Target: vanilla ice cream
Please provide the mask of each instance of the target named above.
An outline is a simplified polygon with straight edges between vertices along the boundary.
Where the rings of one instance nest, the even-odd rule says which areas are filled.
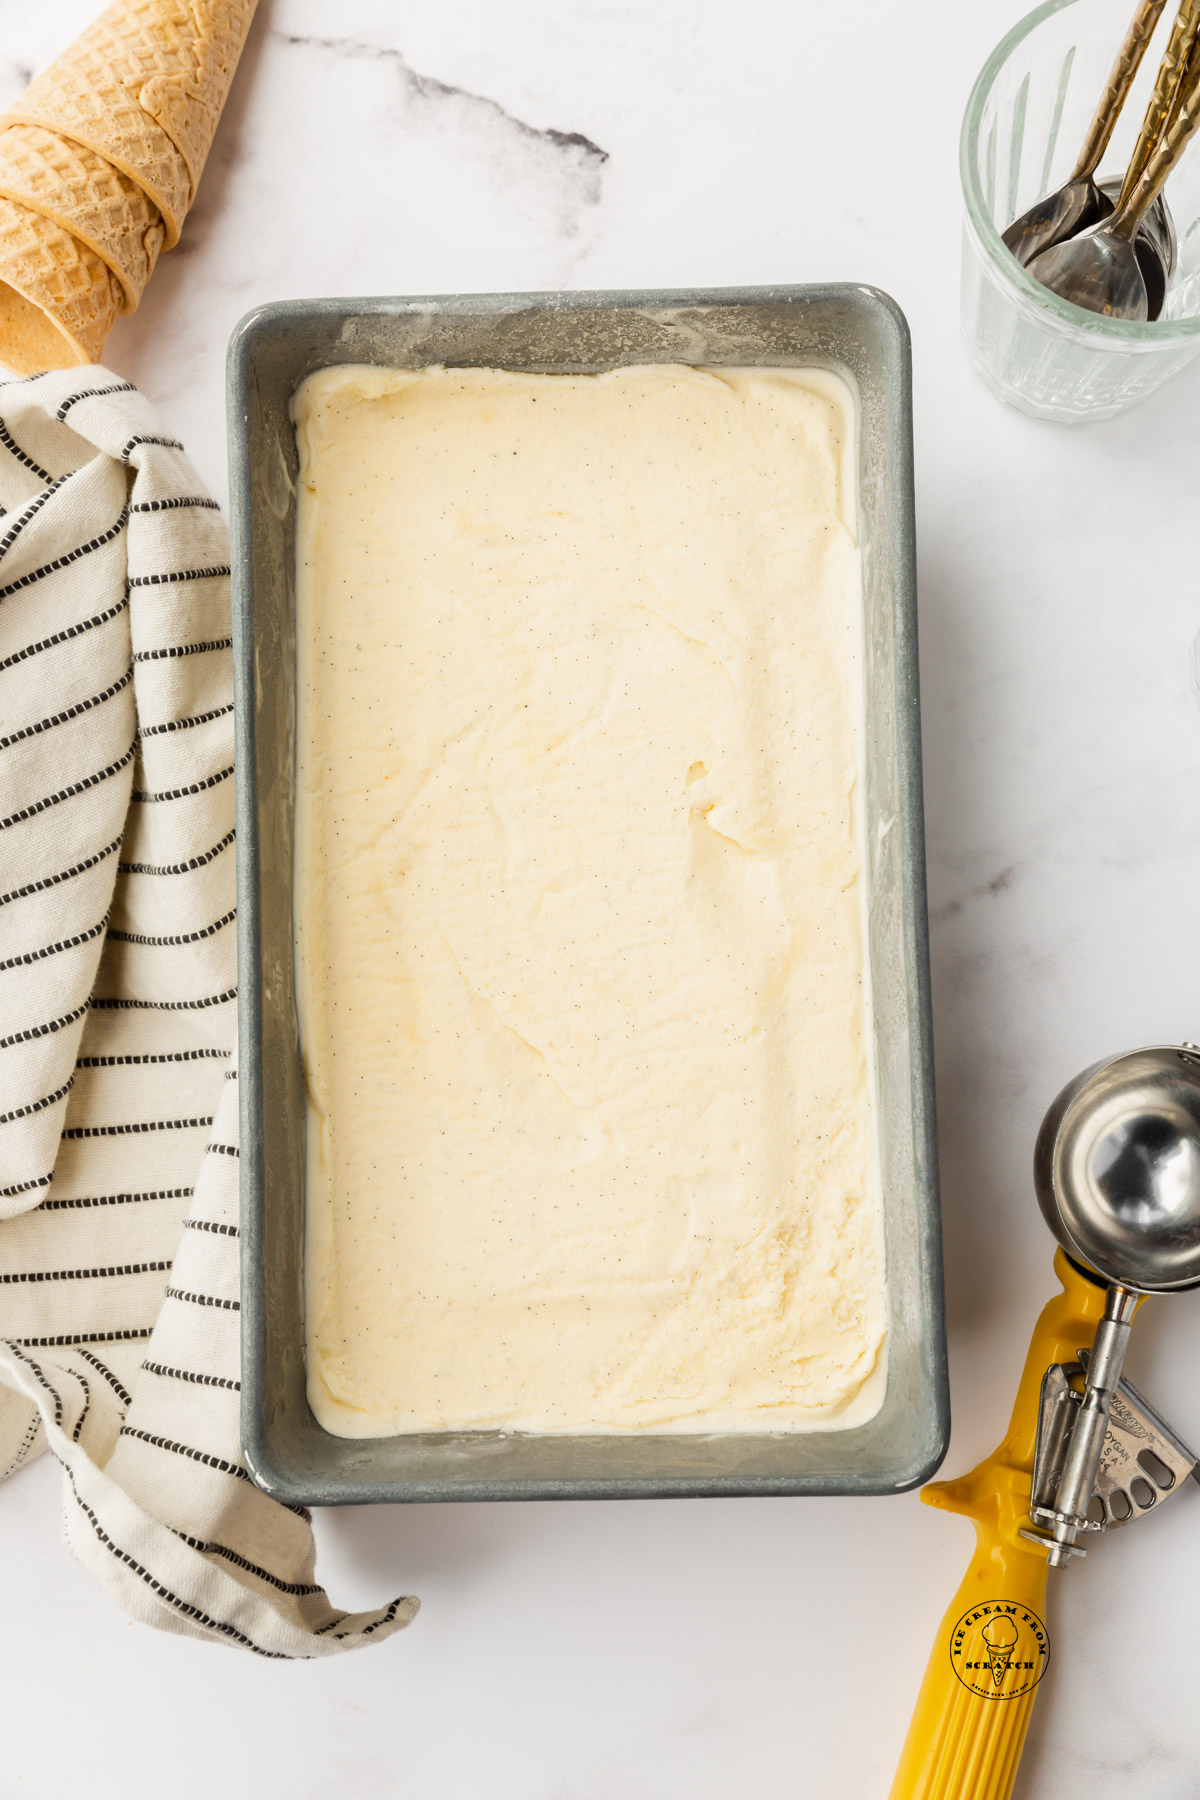
[[[344,1437],[469,1428],[578,1433],[841,1429],[871,1415],[882,1399],[886,1318],[858,831],[862,601],[854,512],[854,406],[847,388],[821,371],[714,370],[654,365],[589,376],[340,367],[309,376],[294,401],[299,444],[296,936],[301,1036],[310,1103],[307,1268],[308,1393],[320,1424]]]

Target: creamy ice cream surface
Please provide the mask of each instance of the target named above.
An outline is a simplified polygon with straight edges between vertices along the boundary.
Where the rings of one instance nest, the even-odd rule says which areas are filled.
[[[871,1415],[882,1398],[886,1317],[858,827],[862,601],[854,522],[853,399],[821,372],[635,367],[592,376],[346,367],[318,371],[299,389],[297,951],[301,1035],[310,1100],[306,1322],[310,1400],[321,1424],[346,1437],[461,1428],[593,1433],[839,1429]]]

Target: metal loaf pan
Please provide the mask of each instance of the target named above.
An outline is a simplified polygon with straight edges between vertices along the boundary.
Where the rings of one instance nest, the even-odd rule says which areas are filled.
[[[870,287],[839,285],[713,291],[572,293],[282,302],[253,311],[234,331],[228,365],[236,677],[243,1271],[243,1446],[249,1472],[265,1490],[290,1503],[737,1495],[872,1494],[900,1491],[928,1477],[945,1452],[948,1411],[932,1071],[918,698],[909,337],[903,315],[889,298]],[[855,1429],[807,1434],[576,1436],[471,1432],[345,1441],[319,1428],[306,1402],[302,1292],[305,1102],[293,977],[294,549],[296,453],[288,406],[297,385],[316,368],[350,362],[395,367],[477,365],[584,373],[637,363],[827,367],[846,378],[859,399],[859,522],[866,609],[866,778],[869,926],[890,1330],[887,1393],[878,1415]]]

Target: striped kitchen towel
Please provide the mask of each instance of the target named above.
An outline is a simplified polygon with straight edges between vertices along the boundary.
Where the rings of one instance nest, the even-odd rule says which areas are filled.
[[[132,1616],[158,1627],[279,1657],[315,1657],[384,1637],[410,1620],[418,1602],[404,1597],[373,1613],[345,1615],[315,1582],[311,1516],[265,1497],[248,1478],[239,1449],[239,1316],[232,666],[227,528],[182,451],[130,384],[95,366],[0,385],[0,1474],[10,1473],[48,1446],[63,1466],[65,1533],[73,1552]]]

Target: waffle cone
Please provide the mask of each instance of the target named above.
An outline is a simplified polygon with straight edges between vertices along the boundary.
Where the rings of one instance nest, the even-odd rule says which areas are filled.
[[[0,130],[0,195],[50,219],[101,258],[122,285],[122,311],[133,311],[152,272],[164,237],[161,216],[139,185],[92,150],[41,127],[16,124]]]
[[[255,0],[116,0],[17,100],[0,123],[32,125],[60,135],[98,155],[140,188],[163,218],[165,249],[177,242],[185,215],[191,206],[254,11]]]
[[[6,197],[0,197],[0,361],[22,374],[99,360],[103,344],[122,307],[123,295],[121,284],[103,259],[54,220]]]

